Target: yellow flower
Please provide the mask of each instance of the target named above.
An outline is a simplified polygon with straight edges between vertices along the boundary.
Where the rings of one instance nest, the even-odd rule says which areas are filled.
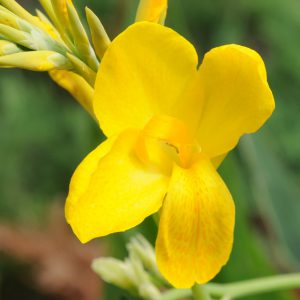
[[[156,255],[159,269],[169,282],[178,288],[191,287],[195,282],[205,283],[214,277],[228,260],[232,248],[235,211],[230,193],[216,170],[217,166],[227,153],[234,148],[243,134],[254,132],[260,128],[274,110],[274,100],[267,82],[265,67],[261,58],[255,51],[239,45],[227,45],[215,48],[206,54],[199,68],[196,51],[190,43],[174,31],[161,25],[145,22],[138,22],[127,29],[112,42],[102,59],[95,86],[94,111],[103,131],[108,139],[85,158],[73,175],[66,204],[66,216],[75,233],[82,242],[98,237],[126,230],[141,223],[147,216],[160,211],[160,218],[156,249]]]

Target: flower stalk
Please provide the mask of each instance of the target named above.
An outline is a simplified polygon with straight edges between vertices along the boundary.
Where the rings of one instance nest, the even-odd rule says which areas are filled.
[[[210,294],[208,292],[205,286],[203,285],[196,284],[192,287],[191,291],[192,290],[194,300],[211,300]]]
[[[271,292],[300,288],[300,273],[291,274],[279,275],[248,280],[226,284],[222,284],[210,283],[204,286],[211,297],[219,299],[239,299],[247,296],[251,296],[264,293]],[[195,298],[195,294],[199,291],[195,291],[195,287],[194,286],[193,291],[189,289],[177,289],[170,290],[164,293],[159,300],[174,300],[194,296],[194,299],[206,299],[204,298]]]

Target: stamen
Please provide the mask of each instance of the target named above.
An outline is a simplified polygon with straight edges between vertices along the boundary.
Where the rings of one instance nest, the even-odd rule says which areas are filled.
[[[183,167],[188,167],[194,152],[196,151],[196,144],[184,122],[171,116],[161,115],[157,115],[150,120],[141,132],[139,140],[138,140],[136,149],[138,157],[144,162],[149,162],[161,165],[163,162],[164,168],[171,168],[174,161]]]

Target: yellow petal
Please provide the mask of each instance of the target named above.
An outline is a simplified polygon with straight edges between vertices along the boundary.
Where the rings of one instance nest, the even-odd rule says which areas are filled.
[[[141,222],[148,216],[156,212],[161,207],[162,201],[166,191],[167,179],[162,175],[156,172],[148,170],[136,157],[133,150],[137,140],[138,132],[131,130],[120,134],[115,143],[107,141],[108,144],[101,145],[89,155],[80,165],[75,172],[71,181],[69,194],[66,205],[66,217],[72,228],[75,233],[82,242],[86,242],[96,237],[107,235],[112,233],[126,230],[137,225]],[[107,155],[103,156],[111,145],[114,144],[112,148]]]
[[[214,165],[216,169],[221,165],[223,161],[226,157],[228,153],[226,153],[221,155],[220,155],[212,158],[211,161],[213,165]]]
[[[196,75],[197,55],[193,46],[181,36],[172,30],[157,24],[145,22],[138,22],[127,29],[111,43],[104,56],[97,76],[95,88],[94,109],[102,129],[107,136],[116,134],[130,127],[137,128],[143,128],[154,114],[172,115],[174,104],[181,96],[190,78]]]
[[[246,133],[252,133],[258,130],[270,116],[273,111],[275,106],[273,96],[267,82],[266,72],[263,60],[256,52],[248,48],[236,45],[227,45],[212,49],[212,50],[206,54],[199,71],[199,79],[198,89],[202,90],[202,99],[199,99],[199,103],[204,102],[202,104],[202,115],[198,129],[198,139],[203,151],[211,157],[218,156],[229,151],[236,146],[240,137]],[[193,106],[193,110],[198,109]]]
[[[73,175],[70,183],[69,194],[67,200],[65,209],[66,215],[67,220],[71,219],[73,213],[72,208],[76,209],[77,204],[80,199],[84,194],[89,187],[90,182],[90,178],[97,169],[98,163],[102,158],[110,152],[116,140],[115,136],[103,142],[86,157],[77,168]]]
[[[137,11],[136,20],[137,21],[147,21],[152,22],[159,23],[163,24],[166,17],[168,2],[167,0],[140,0],[139,6]]]
[[[232,248],[235,212],[234,205],[229,191],[209,160],[200,156],[188,170],[175,165],[169,186],[167,195],[164,201],[160,220],[158,237],[156,244],[156,252],[159,269],[168,281],[177,288],[189,288],[195,283],[205,283],[214,277],[220,270],[223,265],[227,262]]]
[[[79,103],[81,105],[94,117],[93,106],[93,101],[94,91],[92,87],[80,76],[72,72],[64,70],[53,70],[48,73],[54,81],[60,86],[68,91]]]

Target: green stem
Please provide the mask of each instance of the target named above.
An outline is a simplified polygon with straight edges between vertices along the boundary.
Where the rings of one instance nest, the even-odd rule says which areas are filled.
[[[209,300],[211,299],[209,294],[205,286],[203,285],[195,284],[192,288],[192,292],[194,300]]]
[[[287,274],[285,275],[281,275],[268,277],[257,279],[249,280],[241,282],[233,283],[222,286],[219,290],[219,295],[214,296],[227,296],[230,298],[238,298],[258,294],[275,291],[282,290],[291,289],[300,287],[300,274]]]
[[[189,289],[173,289],[166,292],[161,296],[159,300],[172,300],[181,299],[192,295],[192,291]]]
[[[227,284],[223,284],[209,283],[205,287],[210,296],[217,298],[227,297],[231,299],[235,299],[244,297],[263,293],[289,289],[300,288],[300,274],[298,273],[296,274],[292,274],[280,275],[256,279],[249,280]],[[165,292],[159,300],[172,300],[181,299],[185,297],[190,297],[194,295],[190,289],[185,289],[175,290],[176,289]],[[205,298],[194,298],[197,299],[207,299]]]

